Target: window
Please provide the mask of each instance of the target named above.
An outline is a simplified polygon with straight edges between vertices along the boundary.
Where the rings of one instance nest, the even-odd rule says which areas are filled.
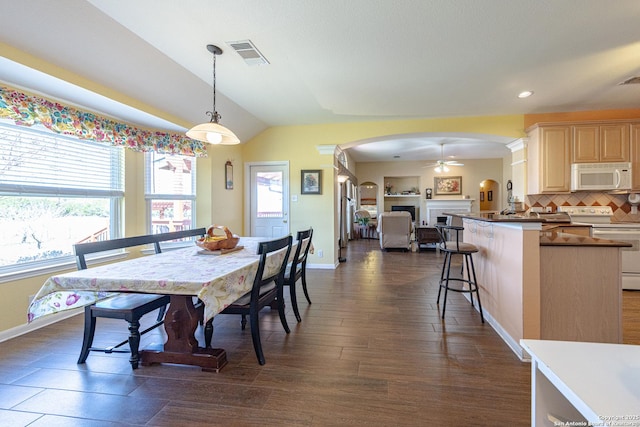
[[[153,234],[191,229],[195,221],[195,158],[178,155],[171,155],[152,152],[147,152],[146,156],[145,177],[145,197],[147,205],[149,232]]]
[[[0,122],[0,273],[16,272],[73,261],[73,243],[121,237],[121,212],[124,193],[123,182],[124,161],[123,148],[116,147],[41,130]]]

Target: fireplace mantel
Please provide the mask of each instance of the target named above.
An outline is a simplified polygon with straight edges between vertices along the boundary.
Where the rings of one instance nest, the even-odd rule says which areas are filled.
[[[475,199],[455,198],[457,199],[424,199],[425,208],[421,210],[420,224],[431,226],[435,225],[437,221],[437,217],[442,215],[445,212],[457,213],[458,212],[472,212]]]

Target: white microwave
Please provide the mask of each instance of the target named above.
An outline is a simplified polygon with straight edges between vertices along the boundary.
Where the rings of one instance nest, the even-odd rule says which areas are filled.
[[[588,190],[602,191],[613,190],[630,190],[632,185],[631,178],[631,163],[575,163],[571,165],[571,191]]]

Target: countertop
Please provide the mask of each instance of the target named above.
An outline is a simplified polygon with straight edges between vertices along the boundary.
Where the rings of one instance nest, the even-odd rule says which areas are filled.
[[[542,230],[540,233],[540,246],[574,246],[597,247],[632,247],[630,243],[597,238],[553,231],[554,228],[561,227],[584,227],[588,224],[572,224],[569,222],[548,222],[543,218],[531,217],[524,215],[503,215],[492,213],[461,213],[443,213],[443,215],[449,215],[463,218],[496,223],[542,223]]]
[[[567,233],[560,233],[553,231],[542,231],[540,234],[540,246],[578,246],[601,247],[632,247],[630,243],[590,237]]]
[[[562,228],[577,227],[584,228],[586,227],[591,228],[592,226],[591,224],[581,223],[543,223],[542,226],[542,231],[551,231],[554,229],[562,227]]]
[[[532,217],[520,214],[508,215],[504,215],[492,213],[480,213],[476,212],[464,213],[458,212],[448,213],[444,212],[443,215],[447,215],[476,220],[490,222],[517,223],[529,222],[538,223],[546,222],[543,218]]]

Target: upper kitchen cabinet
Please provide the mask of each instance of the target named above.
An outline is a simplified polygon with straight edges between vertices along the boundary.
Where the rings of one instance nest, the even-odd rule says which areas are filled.
[[[576,125],[572,127],[573,140],[572,147],[572,163],[589,163],[630,162],[630,146],[629,133],[630,125],[627,123],[619,124],[594,124]]]
[[[630,154],[632,165],[632,190],[640,190],[640,124],[632,124],[630,129],[631,141],[631,145]]]
[[[570,192],[571,135],[572,125],[535,125],[526,130],[529,137],[527,167],[528,194],[557,193]]]

